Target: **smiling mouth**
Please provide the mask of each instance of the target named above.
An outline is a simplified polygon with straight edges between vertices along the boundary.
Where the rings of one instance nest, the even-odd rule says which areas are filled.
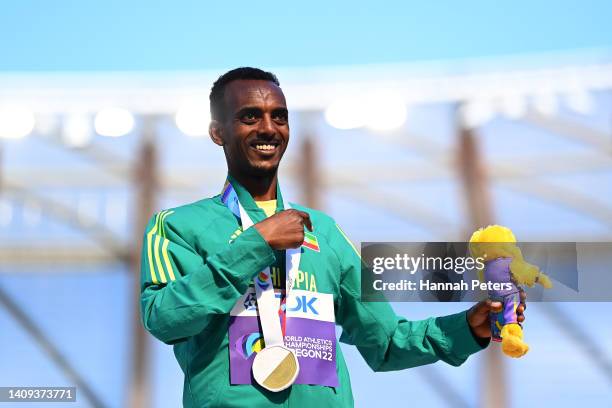
[[[273,153],[279,148],[280,144],[276,142],[255,142],[250,145],[250,147],[260,153],[266,153],[268,154]]]

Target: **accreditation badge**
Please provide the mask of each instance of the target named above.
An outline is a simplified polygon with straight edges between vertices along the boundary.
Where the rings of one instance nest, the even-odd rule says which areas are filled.
[[[338,383],[336,367],[336,343],[333,295],[329,294],[293,289],[290,293],[285,305],[286,309],[286,322],[283,346],[264,347],[264,340],[259,328],[255,288],[251,287],[236,303],[230,314],[229,333],[230,376],[231,384],[253,384],[253,376],[258,376],[257,382],[281,391],[283,385],[290,386],[294,368],[291,353],[297,358],[297,372],[293,382],[297,384],[310,384],[337,387]],[[276,297],[280,298],[280,290],[275,290]],[[289,349],[293,353],[283,352],[282,348]],[[256,358],[258,353],[262,353],[260,358]]]

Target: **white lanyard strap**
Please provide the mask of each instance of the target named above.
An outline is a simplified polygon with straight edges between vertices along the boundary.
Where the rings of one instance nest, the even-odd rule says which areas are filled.
[[[253,278],[256,293],[258,313],[266,347],[284,344],[280,320],[278,313],[280,305],[280,300],[275,297],[269,266]],[[286,249],[286,276],[285,293],[286,299],[288,298],[298,272],[301,254],[301,247]],[[239,208],[243,232],[254,224],[240,203],[239,202]],[[288,202],[285,207],[290,208]]]

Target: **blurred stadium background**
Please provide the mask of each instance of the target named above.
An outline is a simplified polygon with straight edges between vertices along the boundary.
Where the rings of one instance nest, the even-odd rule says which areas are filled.
[[[0,386],[79,386],[77,407],[178,407],[181,401],[182,375],[169,347],[142,333],[136,309],[138,258],[144,223],[153,212],[219,193],[226,172],[223,154],[207,139],[208,93],[213,80],[227,69],[246,64],[275,71],[288,99],[293,137],[281,171],[281,182],[287,197],[330,213],[355,241],[465,241],[474,227],[493,222],[508,225],[524,241],[612,241],[612,31],[609,26],[612,4],[605,2],[516,2],[502,7],[483,2],[439,6],[392,3],[375,10],[351,3],[310,2],[307,8],[289,9],[281,3],[223,6],[181,1],[172,4],[110,1],[96,4],[28,1],[3,5],[0,15],[0,380]],[[373,374],[353,348],[343,347],[352,377],[356,406],[397,405],[440,407],[605,406],[612,396],[612,332],[610,303],[530,303],[527,312],[526,337],[532,351],[519,361],[502,358],[498,348],[475,356],[459,369],[439,364],[399,372]],[[468,304],[394,303],[397,312],[412,320],[466,309]]]

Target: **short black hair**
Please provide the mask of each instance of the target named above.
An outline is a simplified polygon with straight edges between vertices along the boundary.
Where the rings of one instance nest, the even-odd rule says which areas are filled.
[[[264,80],[272,82],[278,86],[281,86],[276,76],[272,73],[257,68],[249,67],[240,67],[226,72],[217,79],[212,86],[209,98],[210,100],[210,106],[211,118],[215,120],[223,119],[224,115],[224,93],[226,85],[231,82],[237,80]]]

